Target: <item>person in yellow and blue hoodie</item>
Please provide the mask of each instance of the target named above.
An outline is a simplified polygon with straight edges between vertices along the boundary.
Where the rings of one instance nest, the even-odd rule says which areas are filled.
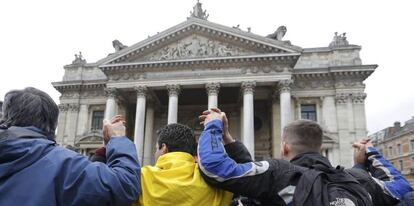
[[[160,206],[164,205],[187,206],[195,205],[206,206],[226,206],[230,205],[233,194],[229,192],[209,186],[202,177],[196,161],[197,147],[196,139],[192,130],[187,126],[180,124],[169,124],[158,131],[158,139],[156,145],[155,157],[156,161],[155,166],[145,166],[141,168],[141,193],[137,201],[132,205],[149,206]]]
[[[190,206],[194,205],[201,206],[226,206],[230,205],[233,194],[229,192],[209,186],[202,177],[197,162],[197,143],[193,131],[187,126],[180,124],[168,124],[157,132],[158,138],[156,145],[156,149],[155,156],[156,162],[154,166],[145,166],[141,168],[141,192],[139,198],[131,206],[163,206],[167,205],[182,206]],[[92,158],[97,160],[97,157]]]

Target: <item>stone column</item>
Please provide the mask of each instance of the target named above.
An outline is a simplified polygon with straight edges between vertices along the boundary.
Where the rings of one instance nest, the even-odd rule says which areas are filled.
[[[142,161],[144,150],[144,133],[145,117],[146,99],[147,87],[145,86],[140,86],[133,88],[136,90],[137,94],[136,115],[135,123],[134,138],[134,142],[141,165],[142,165]]]
[[[105,93],[107,97],[106,107],[105,110],[104,119],[108,119],[109,120],[114,116],[116,115],[117,111],[117,105],[116,98],[118,94],[117,89],[115,88],[106,88],[105,91]]]
[[[322,97],[322,123],[326,128],[329,131],[327,132],[336,133],[337,131],[337,120],[336,109],[335,100],[334,96],[326,96]]]
[[[84,134],[86,132],[88,119],[88,105],[84,104],[83,103],[80,107],[78,118],[77,135],[80,136]]]
[[[173,123],[177,123],[178,105],[178,98],[180,91],[180,86],[178,85],[167,85],[168,94],[169,96],[168,115],[168,119],[167,123],[169,124]]]
[[[254,148],[254,97],[253,95],[255,86],[255,82],[243,82],[241,86],[243,93],[243,142],[250,153],[252,157],[253,160],[254,158],[255,151]]]
[[[292,115],[291,100],[291,96],[290,92],[293,81],[293,80],[288,79],[290,80],[281,80],[279,83],[280,102],[281,128],[281,135],[283,132],[283,130],[286,125],[292,121]]]
[[[354,123],[355,127],[356,139],[360,139],[366,137],[367,133],[366,124],[366,119],[365,106],[364,102],[366,97],[366,93],[361,92],[352,94],[353,109],[354,117]]]
[[[154,107],[153,103],[149,103],[147,109],[146,113],[145,130],[144,150],[143,163],[143,165],[150,165],[151,163],[153,152],[152,153],[153,143],[153,137],[154,117]]]
[[[280,96],[278,92],[274,92],[272,96],[272,104],[271,109],[272,113],[271,120],[271,125],[272,145],[272,157],[275,158],[280,158],[280,154],[281,136],[281,130],[280,125],[281,127],[280,116]]]
[[[66,118],[68,109],[68,105],[66,104],[60,104],[58,105],[59,111],[58,124],[57,129],[56,142],[60,145],[62,146],[64,141],[64,137],[66,124]]]
[[[79,109],[79,104],[75,103],[71,103],[73,104],[68,104],[67,121],[65,131],[64,145],[72,145],[72,147],[75,143],[76,135],[77,128],[76,130],[78,117]]]
[[[220,84],[218,83],[209,83],[205,86],[207,91],[208,97],[208,109],[213,108],[217,108],[218,106],[218,95],[220,88]]]
[[[353,152],[351,144],[354,140],[353,134],[350,134],[349,114],[350,94],[348,93],[337,93],[335,98],[336,102],[337,113],[338,133],[339,147],[337,148],[339,151],[339,162],[342,166],[347,167],[352,167],[353,163]]]

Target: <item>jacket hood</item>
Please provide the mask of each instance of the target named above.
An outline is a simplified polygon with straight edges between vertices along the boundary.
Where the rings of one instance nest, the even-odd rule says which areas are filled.
[[[0,179],[7,176],[17,172],[29,166],[41,158],[45,154],[52,149],[55,143],[52,141],[48,140],[46,136],[38,129],[34,127],[11,127],[7,129],[0,129]]]
[[[298,165],[303,167],[312,168],[317,165],[327,168],[332,168],[332,166],[328,159],[320,154],[318,153],[310,152],[308,153],[303,153],[298,155],[291,160],[291,163]]]

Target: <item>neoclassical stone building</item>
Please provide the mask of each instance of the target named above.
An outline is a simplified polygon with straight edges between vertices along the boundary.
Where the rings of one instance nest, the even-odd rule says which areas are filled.
[[[138,43],[128,47],[116,40],[113,43],[115,52],[94,63],[87,63],[80,53],[70,65],[64,66],[65,73],[62,81],[52,84],[61,93],[60,112],[57,141],[60,145],[78,148],[86,156],[103,143],[100,132],[102,119],[118,114],[125,115],[128,123],[128,136],[135,142],[140,157],[145,164],[153,162],[157,129],[168,123],[177,122],[191,126],[198,136],[202,130],[197,118],[200,113],[208,108],[217,106],[228,114],[232,135],[244,142],[247,147],[257,160],[279,156],[281,128],[293,120],[303,118],[315,120],[325,128],[323,152],[333,163],[352,166],[352,152],[351,143],[356,139],[366,136],[366,130],[364,81],[375,69],[378,65],[363,65],[359,56],[360,46],[349,44],[344,34],[336,35],[328,47],[302,48],[282,39],[287,29],[283,25],[273,34],[265,37],[234,27],[229,27],[208,21],[206,12],[201,9],[201,3],[196,3],[190,17],[185,21]]]

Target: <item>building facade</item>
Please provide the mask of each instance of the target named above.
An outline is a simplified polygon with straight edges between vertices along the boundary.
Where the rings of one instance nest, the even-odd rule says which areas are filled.
[[[300,48],[283,39],[287,27],[282,26],[274,33],[265,37],[234,27],[229,27],[208,21],[206,12],[201,8],[201,3],[197,3],[187,20],[181,23],[129,47],[116,40],[112,42],[116,52],[94,63],[87,63],[79,53],[71,64],[64,66],[65,73],[62,81],[51,83],[61,94],[57,142],[64,146],[70,145],[79,149],[84,154],[88,154],[103,143],[100,133],[102,119],[118,114],[126,115],[128,135],[135,143],[140,157],[145,165],[153,162],[157,129],[168,123],[178,122],[191,126],[197,135],[201,133],[202,129],[198,122],[198,115],[208,108],[217,106],[228,114],[232,134],[244,143],[257,160],[279,156],[280,149],[281,128],[293,120],[303,118],[314,120],[320,123],[325,129],[323,152],[334,164],[352,165],[352,153],[351,142],[367,135],[364,100],[366,96],[363,82],[375,69],[378,65],[363,65],[359,56],[360,46],[349,44],[344,34],[336,34],[329,46],[314,48]]]
[[[406,122],[402,127],[400,122],[395,122],[393,127],[389,127],[379,131],[369,136],[373,139],[374,144],[384,156],[388,160],[405,176],[412,186],[414,186],[414,117]]]

